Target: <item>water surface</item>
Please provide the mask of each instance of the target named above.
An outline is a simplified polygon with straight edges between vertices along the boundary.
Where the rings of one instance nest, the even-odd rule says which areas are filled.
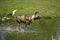
[[[59,18],[56,18],[52,19],[42,19],[34,21],[31,25],[31,27],[29,27],[29,29],[24,30],[24,32],[15,31],[18,30],[18,26],[16,22],[13,20],[9,20],[1,21],[0,19],[0,40],[60,40],[60,19]],[[22,25],[20,27],[24,28],[24,24],[20,24]]]

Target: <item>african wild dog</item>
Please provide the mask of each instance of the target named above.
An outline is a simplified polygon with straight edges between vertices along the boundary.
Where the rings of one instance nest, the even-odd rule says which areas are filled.
[[[16,16],[15,13],[17,10],[14,10],[12,16],[14,17],[18,24],[20,26],[20,23],[24,23],[26,28],[28,24],[29,25],[35,20],[40,19],[40,17],[38,13],[39,12],[34,12],[36,13],[31,16],[28,16],[24,15]],[[20,27],[19,28],[18,26],[19,30],[20,30]]]

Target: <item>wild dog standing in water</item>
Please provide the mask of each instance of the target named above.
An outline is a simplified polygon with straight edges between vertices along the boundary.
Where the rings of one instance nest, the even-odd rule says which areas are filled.
[[[15,19],[17,22],[19,26],[18,29],[20,30],[21,29],[20,24],[20,23],[24,23],[26,28],[28,24],[29,25],[35,20],[40,19],[40,17],[38,13],[39,12],[34,12],[36,13],[31,16],[19,15],[21,16],[16,16],[15,13],[17,10],[14,10],[12,15]]]

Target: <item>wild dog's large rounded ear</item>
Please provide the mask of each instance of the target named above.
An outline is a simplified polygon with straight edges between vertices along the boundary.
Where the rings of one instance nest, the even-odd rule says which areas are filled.
[[[37,12],[36,10],[35,15],[39,13]]]

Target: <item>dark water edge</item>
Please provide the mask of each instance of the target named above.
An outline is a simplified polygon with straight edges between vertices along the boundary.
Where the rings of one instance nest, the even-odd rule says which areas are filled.
[[[16,20],[9,20],[1,21],[0,19],[0,40],[60,40],[60,19],[58,18],[54,19],[42,19],[34,21],[31,25],[31,28],[28,29],[23,32],[18,32],[16,31],[18,26],[16,22],[14,21]],[[22,28],[24,27],[24,24],[21,24]]]

